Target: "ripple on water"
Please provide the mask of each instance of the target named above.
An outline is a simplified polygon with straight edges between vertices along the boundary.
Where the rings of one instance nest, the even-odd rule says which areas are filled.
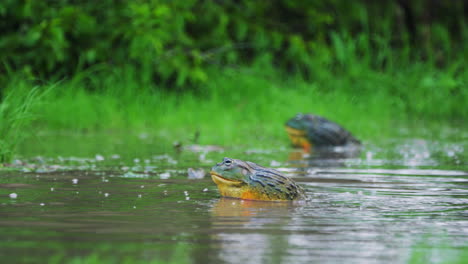
[[[188,258],[195,256],[199,262],[208,263],[275,263],[406,263],[411,260],[415,249],[422,250],[429,262],[435,260],[433,250],[450,250],[449,254],[441,252],[442,259],[450,261],[450,257],[462,253],[468,239],[468,167],[464,159],[466,144],[417,139],[395,141],[379,146],[365,145],[363,150],[348,155],[343,149],[330,156],[296,154],[286,148],[278,150],[256,149],[249,151],[229,149],[229,153],[188,151],[179,156],[171,152],[159,155],[149,154],[94,154],[87,158],[64,157],[28,159],[17,161],[14,166],[29,168],[23,172],[2,173],[0,180],[0,207],[2,214],[0,222],[0,237],[10,240],[7,250],[17,256],[28,255],[45,264],[50,259],[42,252],[53,252],[60,249],[64,256],[71,257],[78,253],[88,255],[102,248],[112,248],[112,255],[122,261],[127,255],[144,256],[145,261],[162,254],[157,249],[164,249],[164,254],[187,254]],[[300,204],[255,202],[232,199],[220,199],[216,187],[209,177],[189,177],[188,167],[207,170],[213,165],[203,162],[230,155],[274,167],[304,186],[310,200]],[[182,243],[190,244],[188,248],[176,249]]]

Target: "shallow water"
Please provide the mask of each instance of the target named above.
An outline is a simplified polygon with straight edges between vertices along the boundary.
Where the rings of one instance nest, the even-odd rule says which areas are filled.
[[[50,152],[64,154],[37,156],[37,152],[49,153],[39,147],[24,147],[22,157],[0,172],[0,257],[6,262],[60,263],[82,259],[92,263],[154,260],[162,262],[229,263],[463,263],[468,256],[468,164],[466,159],[468,135],[458,132],[432,139],[404,137],[366,144],[360,152],[341,149],[309,156],[285,147],[278,149],[260,149],[230,148],[223,150],[193,146],[178,152],[140,135],[134,149],[125,152],[125,146],[115,147],[115,142],[101,143],[100,153],[92,149],[74,149],[61,152],[59,146]],[[187,168],[207,170],[225,156],[250,160],[279,170],[293,178],[305,188],[311,201],[296,204],[284,203],[245,201],[219,197],[216,187],[209,177],[189,179]],[[93,137],[86,139],[78,137],[81,146],[92,145]]]

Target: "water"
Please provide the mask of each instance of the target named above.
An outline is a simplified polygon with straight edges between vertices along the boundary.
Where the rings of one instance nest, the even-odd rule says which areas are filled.
[[[100,263],[104,262],[205,263],[465,263],[468,256],[468,164],[466,159],[467,135],[459,132],[435,139],[403,137],[375,143],[366,143],[362,151],[351,152],[338,149],[334,152],[308,156],[285,147],[277,149],[252,149],[241,147],[222,150],[215,148],[191,147],[179,152],[145,137],[132,143],[133,148],[110,141],[104,144],[100,138],[80,138],[81,146],[59,152],[57,140],[51,151],[37,146],[23,146],[21,158],[0,172],[0,257],[4,262],[57,263],[71,262]],[[219,197],[216,187],[208,176],[203,177],[203,173],[189,179],[188,168],[207,172],[213,164],[220,161],[225,156],[249,160],[278,169],[293,178],[305,188],[311,201],[297,204],[247,201]],[[47,153],[63,153],[59,157]],[[97,148],[93,140],[100,141]]]

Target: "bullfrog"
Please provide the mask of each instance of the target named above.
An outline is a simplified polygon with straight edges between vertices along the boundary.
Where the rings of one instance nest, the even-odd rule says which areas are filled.
[[[261,166],[252,162],[229,158],[225,157],[222,162],[218,163],[212,168],[210,173],[213,180],[217,185],[219,191],[222,196],[238,198],[250,200],[279,201],[301,200],[305,198],[305,191],[291,179],[283,175],[279,171]]]
[[[360,141],[355,138],[351,133],[336,123],[317,115],[307,114],[297,114],[296,116],[288,120],[285,125],[286,130],[294,146],[302,148],[309,153],[312,147],[328,147],[350,145],[360,145]]]

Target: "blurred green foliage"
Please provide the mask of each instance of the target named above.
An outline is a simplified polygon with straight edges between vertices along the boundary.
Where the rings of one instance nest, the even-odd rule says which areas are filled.
[[[41,104],[41,101],[46,93],[48,91],[54,87],[47,88],[43,91],[37,87],[31,87],[27,84],[16,79],[12,79],[8,86],[3,88],[8,92],[0,102],[0,164],[10,160],[14,154],[18,143],[22,141],[25,133],[23,132],[34,118],[32,113],[34,108]]]
[[[107,70],[130,65],[136,69],[142,79],[182,90],[193,84],[206,83],[210,78],[207,68],[211,66],[222,67],[229,65],[249,64],[256,60],[268,60],[277,67],[313,79],[321,73],[315,69],[326,67],[331,70],[350,70],[356,61],[377,70],[384,70],[422,59],[440,66],[446,65],[454,58],[468,58],[464,48],[468,40],[468,32],[466,20],[468,7],[467,1],[395,0],[369,1],[365,0],[349,1],[332,0],[326,1],[301,1],[287,0],[255,1],[241,0],[237,1],[167,0],[137,0],[133,1],[113,0],[88,1],[62,0],[37,1],[31,0],[2,0],[0,4],[0,78],[0,82],[8,80],[8,72],[20,72],[34,78],[58,78],[69,77],[91,67]]]

